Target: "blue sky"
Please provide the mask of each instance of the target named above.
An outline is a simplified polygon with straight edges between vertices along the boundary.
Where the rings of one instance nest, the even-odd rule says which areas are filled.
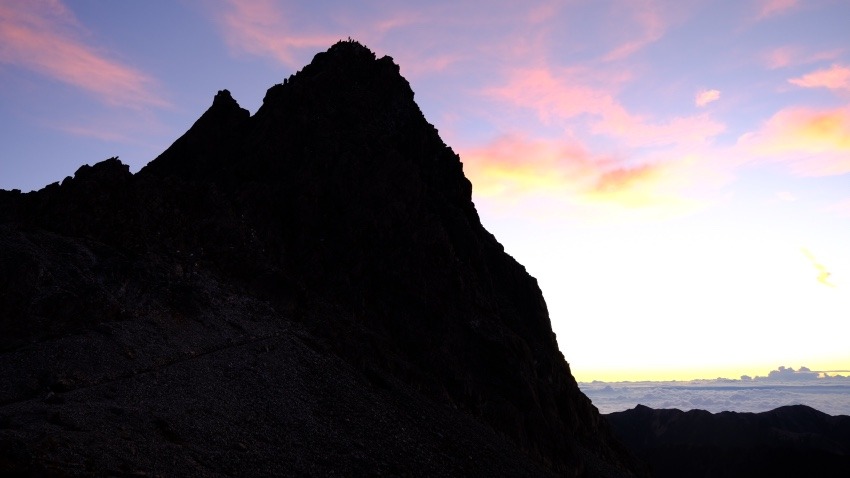
[[[293,73],[337,40],[351,37],[400,64],[425,115],[462,159],[483,223],[540,282],[561,347],[578,379],[676,379],[767,372],[778,363],[793,363],[826,370],[850,368],[850,292],[850,30],[850,3],[838,0],[659,1],[647,0],[492,2],[316,2],[197,0],[146,3],[37,0],[0,2],[0,188],[37,189],[72,174],[80,166],[118,155],[135,172],[178,138],[210,104],[216,90],[227,88],[253,114],[267,88]]]

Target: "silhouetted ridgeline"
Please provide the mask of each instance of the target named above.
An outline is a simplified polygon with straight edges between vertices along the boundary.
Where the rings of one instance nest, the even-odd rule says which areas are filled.
[[[850,474],[850,416],[830,416],[803,405],[781,407],[768,412],[755,413],[722,412],[714,414],[700,410],[682,411],[674,409],[653,409],[640,405],[633,409],[606,415],[617,434],[638,456],[649,464],[655,478],[702,477],[789,477],[843,478]]]
[[[481,225],[459,159],[424,119],[397,65],[354,42],[339,42],[286,82],[269,88],[261,108],[251,117],[224,89],[188,132],[135,176],[115,158],[79,169],[73,177],[28,195],[0,190],[0,471],[39,474],[285,475],[534,476],[633,476],[642,472],[574,381],[552,333],[545,303],[536,282]]]

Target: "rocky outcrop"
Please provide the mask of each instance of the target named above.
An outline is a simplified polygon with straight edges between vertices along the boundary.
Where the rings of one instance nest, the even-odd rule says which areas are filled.
[[[617,435],[639,456],[647,462],[656,478],[673,477],[751,477],[755,476],[788,477],[814,476],[821,477],[844,477],[850,469],[850,416],[830,416],[803,405],[787,406],[763,413],[722,412],[714,414],[701,410],[684,411],[673,409],[653,409],[640,405],[633,409],[606,415]]]
[[[13,377],[2,399],[5,428],[0,435],[20,451],[15,466],[43,463],[58,469],[147,469],[153,453],[189,470],[195,461],[210,474],[264,474],[276,453],[289,453],[299,472],[323,474],[331,470],[418,475],[488,474],[511,469],[519,475],[554,473],[571,476],[630,476],[639,469],[577,386],[552,332],[545,303],[536,282],[481,225],[460,160],[418,110],[411,89],[390,57],[379,58],[357,42],[339,42],[302,70],[268,91],[261,108],[251,117],[225,90],[218,93],[210,109],[166,151],[134,176],[116,158],[79,170],[73,177],[31,194],[0,193],[2,317],[3,376]],[[210,450],[230,446],[210,435],[217,423],[239,440],[224,458],[210,459]],[[60,452],[38,435],[50,426],[66,430]],[[100,441],[111,433],[124,433],[133,451],[120,451]],[[356,459],[338,452],[346,441],[361,443]],[[256,469],[234,457],[251,451]],[[309,429],[293,432],[280,431],[296,421]],[[88,403],[123,410],[101,414]],[[153,437],[151,448],[132,448]],[[50,407],[68,407],[57,418]],[[266,444],[252,432],[266,430]],[[177,419],[184,413],[196,413],[196,419]]]

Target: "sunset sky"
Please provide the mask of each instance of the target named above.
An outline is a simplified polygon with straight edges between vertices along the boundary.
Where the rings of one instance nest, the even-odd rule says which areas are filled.
[[[217,90],[227,88],[242,106],[255,113],[267,89],[310,62],[314,54],[349,36],[399,64],[425,116],[461,158],[483,223],[540,283],[561,348],[578,380],[683,379],[763,375],[781,365],[824,371],[850,368],[850,1],[836,0],[433,1],[234,1],[113,2],[86,0],[0,0],[0,189],[34,190],[73,174],[78,167],[117,155],[136,172],[179,137],[209,106]]]

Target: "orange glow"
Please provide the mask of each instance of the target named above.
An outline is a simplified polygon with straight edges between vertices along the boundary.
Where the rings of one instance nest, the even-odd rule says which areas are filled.
[[[647,164],[631,168],[623,168],[611,170],[600,175],[595,187],[595,191],[603,194],[610,191],[621,191],[629,188],[638,182],[649,180],[657,170],[650,165]]]
[[[504,136],[482,147],[466,149],[460,152],[465,172],[474,185],[473,192],[477,198],[496,203],[514,203],[521,200],[545,198],[566,207],[582,209],[593,221],[606,220],[632,209],[640,208],[652,216],[677,214],[693,209],[697,204],[682,194],[681,190],[694,179],[693,160],[687,157],[673,163],[635,162],[616,157],[595,155],[577,142],[533,140],[518,136]]]
[[[846,108],[825,111],[797,108],[782,110],[767,121],[759,131],[742,136],[738,143],[743,149],[769,161],[781,161],[789,163],[795,173],[804,176],[823,176],[844,174],[850,171],[850,108]]]
[[[475,194],[486,197],[501,196],[516,196],[533,192],[572,193],[592,187],[594,177],[600,174],[605,164],[612,161],[599,158],[593,158],[581,145],[551,141],[533,140],[515,136],[502,136],[486,146],[463,151],[461,155],[465,171],[475,186]]]

